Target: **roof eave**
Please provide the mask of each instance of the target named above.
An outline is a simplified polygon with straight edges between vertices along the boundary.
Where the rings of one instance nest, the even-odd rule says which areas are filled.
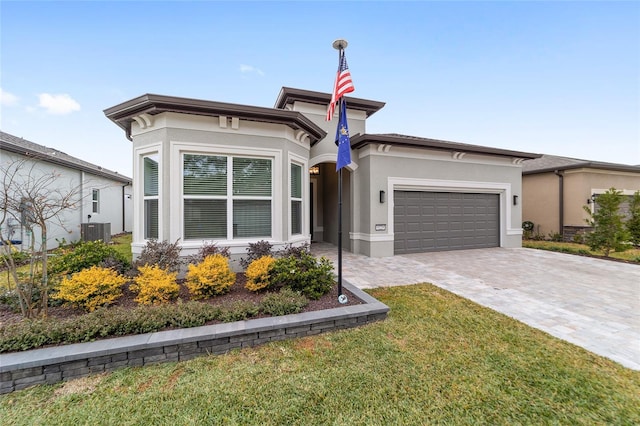
[[[359,149],[370,144],[375,143],[414,148],[421,149],[428,149],[452,152],[463,152],[488,155],[524,159],[532,159],[539,158],[543,155],[538,154],[487,147],[463,144],[458,143],[424,138],[414,139],[395,136],[383,135],[372,135],[362,134],[351,139],[351,145],[352,149]]]
[[[310,137],[312,145],[326,136],[326,132],[299,112],[252,106],[158,95],[147,94],[104,110],[105,115],[127,133],[127,137],[131,140],[131,124],[133,117],[145,113],[154,115],[166,112],[171,112],[209,116],[237,116],[246,120],[274,123],[286,125],[296,130],[304,130]]]

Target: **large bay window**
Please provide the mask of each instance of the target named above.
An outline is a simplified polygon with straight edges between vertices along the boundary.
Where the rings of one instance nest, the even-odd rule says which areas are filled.
[[[183,154],[183,182],[184,240],[200,239],[268,238],[272,236],[272,159],[194,154]]]
[[[292,163],[291,166],[290,199],[291,203],[291,235],[302,234],[302,166]]]
[[[158,205],[159,189],[159,179],[158,154],[143,157],[143,164],[144,186],[143,190],[144,210],[144,239],[158,239],[159,235],[159,209]]]

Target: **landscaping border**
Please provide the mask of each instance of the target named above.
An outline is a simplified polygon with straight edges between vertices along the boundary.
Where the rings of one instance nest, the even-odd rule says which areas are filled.
[[[72,344],[5,354],[0,354],[0,394],[5,394],[39,384],[52,384],[97,373],[108,372],[127,367],[150,365],[165,362],[182,361],[209,354],[223,354],[233,349],[255,346],[272,341],[283,340],[313,335],[335,330],[355,327],[386,319],[389,309],[386,305],[349,283],[343,282],[344,288],[363,301],[363,304],[282,316],[247,320],[242,321],[106,339],[93,342]]]

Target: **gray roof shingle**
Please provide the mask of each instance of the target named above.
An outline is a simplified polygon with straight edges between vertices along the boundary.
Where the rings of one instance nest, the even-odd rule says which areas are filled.
[[[69,155],[61,151],[35,143],[13,135],[0,131],[0,150],[4,150],[26,156],[32,157],[42,161],[57,164],[107,178],[124,183],[131,183],[131,178],[101,167]]]

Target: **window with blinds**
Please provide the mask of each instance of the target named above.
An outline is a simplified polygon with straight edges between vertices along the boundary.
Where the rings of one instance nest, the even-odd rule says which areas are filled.
[[[218,156],[197,154],[185,154],[183,158],[184,232],[184,239],[223,239],[265,237],[272,237],[272,160],[251,158]]]
[[[144,186],[143,190],[144,208],[144,239],[158,239],[159,235],[158,231],[159,227],[159,205],[158,201],[159,189],[159,177],[158,154],[143,157],[143,176]]]
[[[291,196],[291,234],[293,235],[302,233],[302,167],[299,165],[291,163],[291,186],[290,190]]]

